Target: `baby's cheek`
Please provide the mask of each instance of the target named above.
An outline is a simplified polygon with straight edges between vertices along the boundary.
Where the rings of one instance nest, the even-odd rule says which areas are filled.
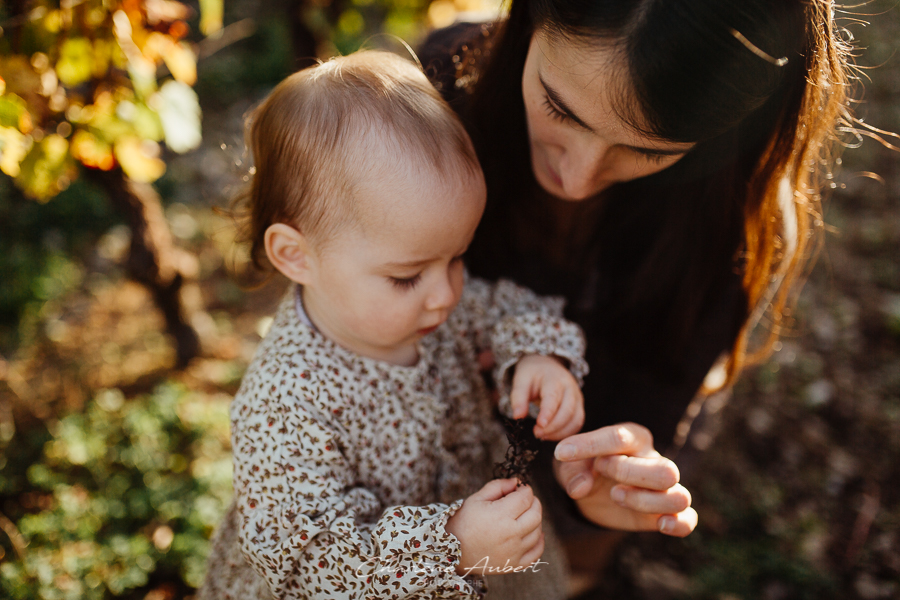
[[[408,310],[404,310],[398,302],[390,306],[383,306],[380,311],[375,311],[371,316],[368,325],[371,329],[379,334],[384,341],[394,340],[406,337],[412,333],[416,325],[416,316]]]
[[[450,276],[451,283],[454,293],[454,300],[450,309],[451,311],[456,308],[456,306],[460,300],[464,289],[464,267],[461,261],[453,267]]]

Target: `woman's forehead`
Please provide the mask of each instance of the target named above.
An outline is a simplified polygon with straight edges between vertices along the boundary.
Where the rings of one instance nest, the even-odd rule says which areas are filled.
[[[537,75],[540,84],[554,101],[559,100],[586,128],[599,134],[622,136],[624,144],[645,147],[688,150],[693,144],[677,144],[645,133],[650,130],[633,87],[625,57],[615,40],[580,39],[539,31],[533,35],[532,50],[535,54]]]
[[[616,114],[613,103],[619,103],[621,98],[633,98],[625,62],[611,45],[592,44],[582,41],[573,41],[558,35],[552,36],[539,32],[534,35],[533,43],[536,53],[538,75],[543,83],[560,93],[572,109],[578,108],[588,117],[593,116],[604,121]],[[586,118],[586,122],[590,125],[592,119]]]

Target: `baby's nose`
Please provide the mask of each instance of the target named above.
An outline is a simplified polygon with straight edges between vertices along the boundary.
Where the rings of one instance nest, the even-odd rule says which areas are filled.
[[[448,278],[442,278],[432,289],[427,297],[425,306],[429,310],[437,310],[446,309],[452,306],[457,298],[452,284]]]

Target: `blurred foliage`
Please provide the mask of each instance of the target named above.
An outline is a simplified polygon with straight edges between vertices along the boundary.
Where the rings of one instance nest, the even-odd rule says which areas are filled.
[[[160,143],[179,154],[197,147],[201,140],[199,102],[192,86],[196,80],[196,55],[188,24],[195,11],[186,4],[169,0],[144,0],[57,2],[31,0],[0,3],[0,172],[0,220],[3,224],[0,253],[0,350],[8,352],[19,342],[29,343],[28,331],[42,303],[78,284],[89,247],[101,233],[115,223],[104,196],[78,178],[79,168],[110,170],[118,166],[134,181],[155,181],[165,172]],[[206,35],[221,30],[222,0],[203,1],[199,29]]]
[[[89,0],[58,3],[37,0],[25,3],[4,3],[0,18],[4,30],[0,42],[0,167],[28,197],[45,202],[65,188],[78,176],[77,164],[107,171],[118,165],[135,181],[154,181],[166,170],[160,156],[160,141],[177,153],[196,148],[200,141],[200,108],[192,86],[196,80],[196,54],[186,39],[191,8],[174,0],[120,1]],[[211,34],[221,27],[221,1],[207,0],[200,28]]]
[[[17,342],[29,343],[34,340],[32,333],[42,307],[46,302],[60,297],[83,281],[85,257],[89,256],[95,241],[100,235],[118,222],[118,215],[114,214],[102,193],[81,179],[60,193],[56,201],[43,204],[27,201],[8,179],[0,177],[0,220],[2,231],[0,238],[0,299],[0,353],[10,352]]]
[[[12,514],[28,547],[18,559],[7,539],[0,547],[7,557],[0,567],[0,596],[12,599],[97,599],[128,594],[166,576],[182,580],[189,586],[198,586],[203,576],[209,536],[231,496],[231,465],[228,449],[228,403],[190,394],[180,386],[169,384],[157,388],[152,394],[127,401],[120,390],[101,391],[83,413],[69,415],[52,424],[38,439],[45,440],[34,463],[8,462],[0,469],[0,497],[26,497],[21,515]]]

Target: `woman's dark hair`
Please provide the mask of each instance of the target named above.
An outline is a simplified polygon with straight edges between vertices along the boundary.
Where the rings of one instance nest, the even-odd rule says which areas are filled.
[[[521,79],[531,36],[539,31],[552,41],[611,44],[622,60],[627,84],[615,105],[621,118],[646,135],[675,142],[697,142],[681,161],[658,174],[614,186],[604,193],[600,216],[580,254],[563,258],[569,266],[596,264],[614,289],[594,332],[614,360],[639,361],[662,373],[678,362],[700,319],[727,287],[738,282],[745,301],[736,322],[726,381],[732,382],[748,358],[748,338],[758,319],[750,316],[764,310],[770,327],[755,356],[766,355],[782,329],[785,310],[814,257],[822,227],[819,192],[828,177],[835,127],[851,122],[848,110],[848,50],[833,22],[832,3],[826,0],[515,0],[491,50],[492,56],[473,91],[466,117],[488,182],[488,207],[468,260],[473,272],[490,278],[513,272],[531,245],[539,245],[549,215],[538,198],[541,190],[532,176]]]

